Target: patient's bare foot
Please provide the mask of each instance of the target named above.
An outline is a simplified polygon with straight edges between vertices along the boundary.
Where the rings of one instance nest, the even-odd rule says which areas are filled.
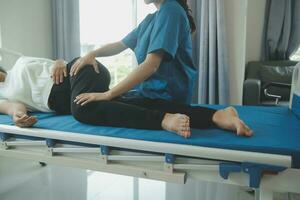
[[[174,132],[186,138],[191,136],[190,127],[190,121],[188,116],[183,114],[171,114],[167,113],[167,115],[166,113],[162,122],[162,128],[168,131]]]
[[[221,128],[228,130],[234,131],[238,134],[236,135],[252,136],[253,132],[239,117],[237,112],[235,108],[231,107],[227,107],[227,108],[220,110],[217,111],[213,116],[213,122],[218,126]]]

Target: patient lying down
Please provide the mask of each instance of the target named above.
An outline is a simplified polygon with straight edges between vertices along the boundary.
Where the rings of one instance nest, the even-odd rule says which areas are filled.
[[[239,117],[236,111],[233,107],[228,107],[220,110],[216,110],[204,107],[186,105],[161,99],[151,99],[143,97],[128,97],[126,94],[114,97],[110,93],[109,87],[110,79],[110,75],[107,69],[101,64],[97,62],[95,65],[88,65],[83,68],[77,73],[72,73],[72,67],[77,59],[67,64],[62,60],[53,61],[48,59],[25,57],[21,57],[10,71],[0,70],[0,112],[11,116],[15,124],[20,127],[31,127],[37,122],[37,118],[28,114],[28,111],[51,112],[55,112],[61,115],[67,115],[72,114],[75,119],[83,123],[94,125],[133,128],[141,129],[160,130],[162,129],[173,132],[186,138],[191,136],[191,128],[203,129],[216,127],[236,132],[237,135],[252,136],[252,131]]]

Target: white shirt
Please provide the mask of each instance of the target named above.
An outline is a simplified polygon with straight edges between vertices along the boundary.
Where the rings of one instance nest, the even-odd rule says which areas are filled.
[[[28,57],[20,57],[15,64],[11,70],[7,72],[6,78],[4,82],[0,84],[0,101],[4,100],[8,100],[17,101],[23,103],[29,111],[53,112],[48,105],[48,100],[53,84],[51,77],[51,72],[53,67],[54,61],[48,59]]]

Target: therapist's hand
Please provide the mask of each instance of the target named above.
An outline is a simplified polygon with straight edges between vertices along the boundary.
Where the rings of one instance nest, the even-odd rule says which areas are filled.
[[[75,62],[71,68],[70,72],[70,76],[75,76],[81,69],[87,65],[92,65],[96,73],[99,73],[99,70],[98,65],[95,58],[96,57],[94,53],[92,52],[91,52],[80,58]]]
[[[81,104],[79,105],[83,106],[91,102],[97,101],[110,100],[112,99],[110,91],[106,91],[108,92],[100,93],[83,93],[77,96],[74,101],[77,104]]]
[[[54,66],[52,72],[51,77],[54,83],[58,85],[59,84],[63,82],[65,76],[66,78],[67,76],[67,70],[66,65],[64,61],[65,60],[56,60],[54,64]]]

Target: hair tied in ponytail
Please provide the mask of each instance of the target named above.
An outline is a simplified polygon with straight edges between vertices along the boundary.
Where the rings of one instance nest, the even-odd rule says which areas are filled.
[[[177,1],[183,8],[186,12],[189,22],[191,29],[191,31],[192,33],[196,31],[196,27],[195,22],[191,14],[191,12],[192,12],[187,3],[187,0],[177,0]]]

